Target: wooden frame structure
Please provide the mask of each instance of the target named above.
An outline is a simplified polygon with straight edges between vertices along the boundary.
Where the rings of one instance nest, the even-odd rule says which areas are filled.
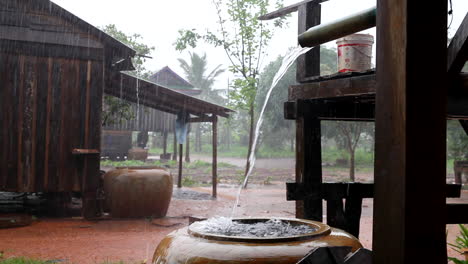
[[[289,101],[285,103],[285,118],[295,120],[297,125],[296,145],[296,183],[287,185],[287,196],[289,200],[296,200],[296,216],[322,222],[322,199],[327,200],[327,221],[358,236],[362,198],[374,197],[374,224],[373,239],[374,263],[447,263],[445,224],[468,223],[468,204],[446,204],[445,197],[459,197],[461,185],[446,185],[446,119],[458,119],[465,129],[468,121],[468,76],[459,72],[468,58],[468,14],[447,50],[447,4],[445,0],[434,1],[421,12],[421,3],[407,0],[377,0],[377,71],[319,76],[318,68],[321,57],[316,53],[308,53],[299,59],[297,73],[299,84],[289,87]],[[376,121],[376,141],[375,184],[343,183],[336,184],[322,183],[320,131],[320,120]],[[320,0],[310,0],[276,12],[282,15],[291,11],[299,10],[299,33],[320,23]],[[346,201],[343,207],[343,197]]]
[[[163,111],[169,113],[176,114],[184,112],[190,115],[188,123],[207,122],[212,123],[213,143],[212,178],[212,186],[213,184],[212,194],[213,198],[217,196],[217,124],[218,116],[223,117],[228,117],[233,110],[211,103],[204,101],[170,89],[149,81],[140,79],[123,73],[116,73],[114,72],[109,74],[110,78],[108,84],[103,91],[107,94],[112,95],[128,101]],[[179,147],[179,172],[177,184],[179,188],[181,187],[182,175],[182,164],[183,160],[182,149],[182,144]],[[177,149],[177,145],[174,141],[174,149]],[[138,94],[138,98],[135,96]]]

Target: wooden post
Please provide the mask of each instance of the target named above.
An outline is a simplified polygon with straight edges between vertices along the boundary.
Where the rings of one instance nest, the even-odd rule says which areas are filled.
[[[179,144],[179,165],[178,178],[177,187],[180,188],[182,187],[182,171],[183,153],[183,144]]]
[[[297,69],[296,78],[298,82],[305,82],[306,78],[320,75],[320,46],[311,50],[305,54],[300,56],[297,60]],[[298,7],[298,34],[302,34],[308,29],[321,23],[321,5],[313,2],[309,2]]]
[[[185,162],[190,162],[190,138],[191,124],[188,124],[188,127],[186,139],[186,147],[185,158]]]
[[[447,0],[432,1],[430,5],[421,6],[421,2],[406,0],[377,0],[377,62],[376,125],[375,186],[373,239],[374,263],[384,264],[389,263],[407,264],[412,263],[447,263],[445,182],[446,178],[446,116],[447,84]]]
[[[303,101],[299,100],[297,106],[299,116],[297,117],[296,146],[296,182],[303,183],[304,187],[309,191],[310,195],[304,199],[302,203],[296,202],[296,217],[318,221],[322,221],[323,217],[321,187],[322,183],[321,146],[321,127],[320,120],[314,116],[307,108],[307,103]]]
[[[167,144],[168,132],[163,132],[163,155],[166,155],[167,151]]]
[[[177,160],[177,139],[175,131],[174,132],[174,136],[173,149],[173,153],[172,160]]]
[[[319,128],[318,132],[320,133],[320,121],[315,119],[314,124],[310,124],[308,118],[297,118],[296,123],[296,182],[312,185],[316,185],[316,190],[318,193],[320,187],[316,184],[321,184],[321,144],[315,144],[314,147],[319,147],[318,151],[313,151],[310,147],[311,142],[309,141],[312,131],[312,126]],[[320,75],[320,48],[315,48],[307,53],[299,57],[297,61],[297,71],[296,80],[303,83],[307,77]],[[321,24],[321,5],[309,2],[298,7],[298,34],[305,32],[308,28]],[[322,204],[321,199],[315,199],[315,201],[308,200],[306,201],[296,201],[296,217],[322,221]],[[318,153],[320,161],[320,172],[316,171],[315,175],[316,179],[310,179],[311,174],[310,170],[306,172],[306,164],[310,165],[309,158],[314,155],[310,152]],[[297,102],[298,105],[304,102]]]
[[[213,151],[212,162],[212,195],[215,199],[217,196],[217,116],[213,114],[212,129],[212,142],[213,146],[212,147]]]

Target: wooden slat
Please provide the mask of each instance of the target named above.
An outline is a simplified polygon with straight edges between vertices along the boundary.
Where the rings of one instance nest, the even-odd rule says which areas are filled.
[[[38,77],[37,72],[37,57],[26,57],[25,60],[24,75],[25,81],[23,89],[24,89],[23,115],[22,138],[22,147],[21,151],[23,154],[21,158],[21,163],[24,164],[22,176],[23,185],[22,187],[24,191],[30,191],[34,190],[35,180],[36,175],[35,171],[36,147],[36,135],[37,131],[36,126],[37,125],[36,121],[37,113],[36,109],[37,103],[37,81]]]
[[[46,146],[46,133],[47,125],[46,127],[47,109],[48,81],[48,59],[43,57],[37,58],[37,84],[36,103],[36,107],[34,107],[36,114],[36,120],[35,124],[36,128],[35,145],[35,164],[34,168],[35,182],[33,188],[35,190],[39,190],[43,189],[44,183],[44,161]]]
[[[24,101],[25,69],[24,70],[25,64],[25,56],[19,56],[19,85],[17,86],[18,92],[18,99],[17,97],[18,102],[16,112],[17,110],[17,125],[16,130],[18,134],[17,149],[17,154],[16,152],[17,157],[16,162],[17,160],[17,175],[16,179],[17,183],[17,189],[23,192],[24,188],[23,181],[24,181],[23,172],[23,151],[22,147],[23,141],[23,132]]]
[[[459,73],[462,69],[466,62],[468,58],[468,12],[451,41],[448,48],[447,53],[447,69],[450,74]]]
[[[7,175],[5,171],[6,167],[5,157],[6,155],[5,147],[7,143],[6,141],[7,137],[7,131],[4,126],[6,126],[4,122],[6,119],[5,99],[7,95],[7,90],[4,85],[4,89],[0,89],[0,112],[3,114],[0,114],[0,190],[5,190],[5,183]],[[7,58],[4,54],[0,54],[0,83],[5,85],[7,76]]]
[[[60,138],[67,135],[62,135],[61,116],[62,118],[62,105],[60,101],[63,92],[61,88],[62,80],[64,78],[62,65],[65,61],[62,59],[52,59],[51,80],[51,92],[49,100],[50,100],[50,114],[48,136],[49,136],[48,153],[48,165],[47,184],[46,188],[49,190],[59,191],[60,165],[60,158],[58,154],[60,153]]]
[[[300,6],[308,4],[314,4],[316,5],[329,0],[306,0],[295,4],[284,7],[259,17],[258,19],[261,20],[270,20],[276,18],[281,17],[294,12],[297,11]]]
[[[49,183],[49,159],[50,147],[51,135],[50,131],[51,123],[51,116],[52,108],[53,92],[52,94],[53,86],[53,62],[52,58],[48,58],[47,87],[46,120],[45,129],[45,143],[44,166],[44,189],[47,190]]]
[[[374,263],[384,264],[389,263],[447,263],[446,232],[446,220],[443,214],[433,212],[444,212],[446,207],[444,186],[446,179],[446,111],[447,79],[446,55],[447,43],[447,1],[433,1],[422,10],[420,2],[405,0],[377,0],[377,79],[375,151],[375,185],[373,239]],[[425,105],[430,107],[421,107],[422,98]],[[421,153],[429,154],[421,158]],[[426,67],[420,65],[432,65]]]

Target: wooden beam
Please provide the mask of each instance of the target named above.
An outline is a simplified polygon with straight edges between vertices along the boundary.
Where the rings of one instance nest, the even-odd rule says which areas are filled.
[[[307,78],[320,75],[320,47],[317,47],[298,57],[297,61],[296,80],[300,83],[305,82]],[[311,27],[321,24],[321,6],[313,2],[309,2],[299,6],[298,13],[298,34],[301,34]]]
[[[364,94],[370,94],[375,93],[376,82],[375,79],[375,74],[367,74],[369,75],[352,76],[348,78],[343,78],[319,81],[317,82],[306,83],[289,86],[288,101],[294,101],[300,99],[306,99],[325,98],[345,96],[356,96]]]
[[[420,2],[408,0],[377,0],[377,74],[375,153],[375,185],[373,239],[374,263],[384,264],[391,263],[407,264],[412,263],[447,263],[446,235],[445,231],[446,219],[442,213],[437,214],[433,212],[445,212],[446,208],[445,200],[446,162],[446,144],[447,48],[447,0],[432,1],[430,5],[425,5],[422,11]],[[421,102],[430,107],[422,107]]]
[[[213,117],[212,126],[212,147],[213,151],[212,156],[212,197],[215,198],[217,197],[217,133],[217,121],[218,121],[216,116]]]
[[[284,16],[297,11],[300,7],[301,6],[308,4],[314,4],[316,5],[329,0],[306,0],[298,3],[287,6],[259,17],[258,19],[261,20],[269,20]]]
[[[452,39],[449,45],[447,52],[447,69],[450,75],[451,74],[459,73],[462,69],[466,62],[468,58],[468,12],[458,29],[456,33]]]
[[[189,118],[188,122],[191,123],[209,122],[213,122],[214,118],[215,115],[209,116],[205,115],[200,117]]]
[[[468,204],[447,204],[447,224],[468,224]]]

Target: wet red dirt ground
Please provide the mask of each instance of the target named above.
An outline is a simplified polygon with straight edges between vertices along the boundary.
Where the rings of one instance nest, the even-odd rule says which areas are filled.
[[[39,219],[34,221],[32,225],[24,227],[7,229],[0,229],[0,251],[4,252],[5,257],[22,256],[46,260],[56,260],[62,263],[74,263],[91,264],[122,261],[126,263],[150,263],[154,251],[160,240],[169,233],[188,224],[188,216],[195,216],[205,217],[230,215],[237,191],[237,188],[218,188],[218,200],[181,200],[173,199],[166,218],[160,219],[105,220],[99,221],[87,221],[80,218],[54,219]],[[241,197],[240,206],[236,209],[235,216],[271,216],[294,217],[294,202],[286,201],[284,183],[276,183],[272,185],[257,186],[251,185],[250,189],[244,190]],[[367,248],[371,248],[372,224],[372,199],[364,199],[360,238],[362,244]],[[448,240],[453,241],[458,231],[458,227],[451,224],[448,228]],[[202,187],[183,189],[209,193],[211,189]],[[461,201],[468,202],[468,191],[463,191]],[[455,256],[455,252],[449,248],[449,255]]]

